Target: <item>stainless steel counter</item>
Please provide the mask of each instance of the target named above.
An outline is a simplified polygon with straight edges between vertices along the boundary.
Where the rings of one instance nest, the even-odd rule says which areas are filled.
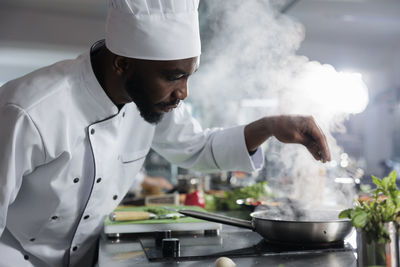
[[[215,266],[216,257],[208,259],[198,260],[192,260],[177,262],[149,262],[141,245],[138,237],[129,239],[111,240],[104,237],[100,240],[99,257],[99,267],[148,266],[154,267],[165,266],[178,266],[182,267],[193,266]],[[239,266],[264,266],[301,267],[305,266],[312,267],[357,267],[354,251],[347,250],[345,251],[332,251],[320,253],[312,253],[308,252],[302,253],[274,255],[245,257],[231,257],[234,262]],[[225,242],[229,244],[229,236],[234,235],[239,235],[243,237],[242,241],[244,247],[256,238],[260,238],[259,235],[249,230],[245,230],[230,226],[224,226],[221,235],[221,239],[226,238]],[[355,241],[355,231],[345,241],[354,245]]]

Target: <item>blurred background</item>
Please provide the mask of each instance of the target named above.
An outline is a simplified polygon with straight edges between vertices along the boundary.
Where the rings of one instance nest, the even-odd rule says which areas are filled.
[[[333,162],[322,168],[319,164],[309,176],[324,176],[336,178],[350,178],[354,180],[336,180],[340,183],[370,183],[370,175],[383,176],[393,169],[400,170],[400,0],[360,0],[222,1],[204,0],[200,5],[200,18],[203,52],[201,59],[201,67],[192,80],[188,103],[194,115],[204,127],[224,126],[246,123],[261,116],[288,113],[301,113],[314,115],[323,129],[327,131],[334,158]],[[0,85],[34,70],[64,59],[74,58],[89,49],[94,42],[103,38],[107,4],[105,0],[0,0]],[[264,147],[267,163],[265,168],[257,174],[225,173],[207,175],[217,185],[230,181],[230,186],[240,185],[241,177],[253,177],[255,181],[265,180],[271,183],[283,183],[287,177],[301,176],[302,170],[308,169],[307,158],[290,154],[274,140],[270,140]],[[202,176],[173,166],[152,151],[146,161],[144,172],[148,175],[165,177],[173,185],[178,185],[179,175]],[[302,149],[289,146],[290,151]]]

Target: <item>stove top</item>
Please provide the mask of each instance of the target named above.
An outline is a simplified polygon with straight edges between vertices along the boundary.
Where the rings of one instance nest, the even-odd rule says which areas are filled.
[[[245,257],[266,257],[280,255],[295,255],[320,254],[332,252],[353,251],[354,249],[349,243],[345,242],[327,244],[311,245],[300,245],[271,243],[266,241],[258,234],[251,231],[244,230],[240,231],[224,232],[220,234],[209,235],[205,234],[190,234],[180,235],[177,233],[172,235],[171,246],[176,248],[179,247],[179,250],[172,254],[166,252],[160,242],[156,244],[155,238],[151,237],[147,237],[139,239],[148,260],[153,262],[166,261],[185,261],[206,259],[217,258],[223,256],[232,258]]]

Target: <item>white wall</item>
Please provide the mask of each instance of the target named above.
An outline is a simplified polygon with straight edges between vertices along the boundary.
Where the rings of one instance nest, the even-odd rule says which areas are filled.
[[[97,10],[105,9],[99,0],[94,14],[90,14],[88,6],[85,12],[79,12],[70,8],[64,8],[69,12],[62,12],[63,6],[56,6],[50,9],[40,6],[40,0],[38,6],[25,8],[21,1],[15,0],[14,6],[5,1],[0,3],[0,84],[12,79],[18,77],[39,67],[47,65],[63,59],[72,58],[88,49],[92,43],[104,37],[104,32],[105,14]]]

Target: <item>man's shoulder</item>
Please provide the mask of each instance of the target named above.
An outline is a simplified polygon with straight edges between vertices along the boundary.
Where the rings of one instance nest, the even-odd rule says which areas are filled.
[[[46,105],[46,102],[63,101],[63,99],[73,87],[75,87],[80,74],[79,66],[83,64],[83,58],[79,57],[76,59],[59,61],[51,65],[38,69],[19,78],[12,80],[0,87],[0,106],[11,104],[18,106],[27,111],[34,109],[38,106],[42,105]]]

